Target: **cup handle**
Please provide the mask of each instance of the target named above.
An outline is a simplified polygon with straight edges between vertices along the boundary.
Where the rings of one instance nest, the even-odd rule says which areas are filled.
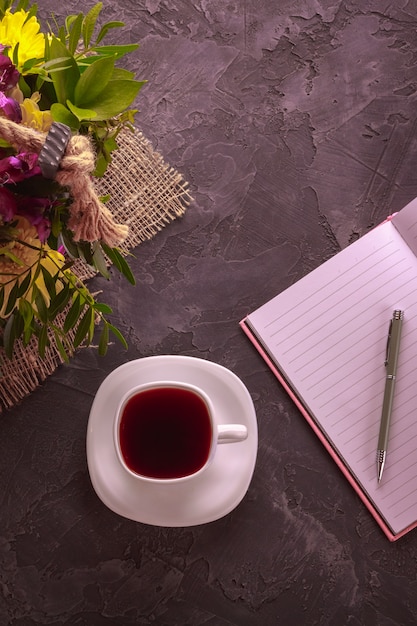
[[[218,425],[218,437],[217,442],[218,444],[227,443],[233,443],[246,440],[248,433],[246,426],[239,424],[228,424],[226,425]]]

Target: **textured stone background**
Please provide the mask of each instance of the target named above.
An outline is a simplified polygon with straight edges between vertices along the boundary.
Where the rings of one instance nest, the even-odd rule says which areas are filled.
[[[376,0],[193,0],[104,0],[103,19],[123,19],[127,27],[114,40],[142,43],[128,65],[149,82],[139,95],[137,124],[167,161],[186,176],[195,200],[183,219],[178,220],[136,250],[132,265],[139,283],[134,289],[117,277],[110,284],[97,280],[130,342],[127,354],[115,344],[103,360],[93,348],[83,351],[17,408],[1,416],[0,529],[0,623],[16,626],[51,625],[265,626],[296,624],[300,626],[414,626],[417,622],[417,531],[394,544],[389,543],[238,327],[241,318],[416,196],[417,2],[404,0],[384,4]],[[194,355],[223,364],[243,379],[255,401],[259,427],[259,455],[247,496],[231,514],[209,525],[180,529],[155,528],[121,518],[106,508],[92,490],[86,464],[85,439],[89,410],[99,384],[112,369],[129,360],[155,354]],[[91,7],[92,2],[42,0],[40,14],[45,18],[52,9],[60,16]]]

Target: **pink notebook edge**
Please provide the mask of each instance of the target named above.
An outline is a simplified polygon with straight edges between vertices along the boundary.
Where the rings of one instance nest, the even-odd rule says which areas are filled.
[[[355,491],[363,503],[374,518],[388,539],[392,542],[396,541],[412,530],[417,527],[417,520],[413,523],[398,533],[394,534],[367,496],[342,460],[337,454],[327,439],[303,405],[297,396],[290,387],[272,360],[259,342],[246,323],[248,316],[245,316],[239,323],[240,327],[260,354],[303,416],[343,474]]]

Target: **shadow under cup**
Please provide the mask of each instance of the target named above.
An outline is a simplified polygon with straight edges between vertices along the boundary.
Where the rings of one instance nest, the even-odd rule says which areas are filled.
[[[246,439],[247,431],[245,426],[238,424],[232,424],[225,426],[216,426],[213,407],[209,398],[201,389],[184,383],[160,382],[140,386],[127,394],[121,403],[116,417],[114,434],[116,451],[121,465],[133,476],[146,480],[160,482],[175,482],[194,476],[202,471],[209,465],[215,454],[217,443],[232,443]]]

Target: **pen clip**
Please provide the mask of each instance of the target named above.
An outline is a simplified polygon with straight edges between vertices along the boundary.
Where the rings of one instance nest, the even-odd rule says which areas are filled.
[[[385,367],[387,367],[389,362],[390,349],[391,337],[392,325],[393,323],[391,318],[388,334],[386,348],[385,362],[384,363]]]

